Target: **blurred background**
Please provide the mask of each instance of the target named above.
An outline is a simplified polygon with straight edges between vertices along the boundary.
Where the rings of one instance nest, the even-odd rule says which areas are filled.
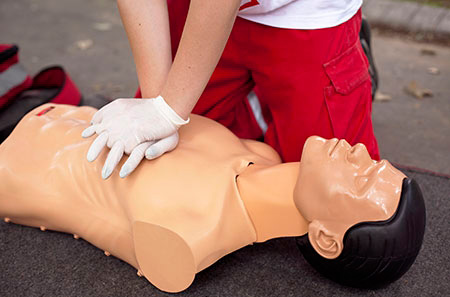
[[[379,76],[379,87],[373,106],[373,122],[382,157],[398,164],[422,168],[450,176],[450,0],[427,0],[417,1],[395,0],[364,0],[363,13],[372,28],[372,49]],[[21,63],[32,76],[46,66],[58,64],[63,66],[78,86],[86,100],[110,100],[120,97],[132,97],[137,87],[137,80],[133,61],[127,39],[122,27],[115,0],[0,0],[0,43],[13,43],[19,46]]]

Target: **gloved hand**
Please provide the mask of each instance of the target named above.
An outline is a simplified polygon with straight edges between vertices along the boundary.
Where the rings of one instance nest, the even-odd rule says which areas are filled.
[[[178,142],[178,135],[177,131],[179,127],[189,122],[189,119],[185,121],[167,104],[161,96],[151,99],[117,99],[102,108],[94,114],[91,123],[92,125],[84,130],[81,135],[86,138],[98,133],[98,136],[91,145],[86,158],[91,162],[96,159],[105,146],[111,148],[102,171],[102,176],[104,179],[108,178],[121,159],[124,153],[131,154],[127,161],[122,167],[120,174],[121,177],[125,177],[135,169],[142,159],[144,155],[149,159],[153,159],[175,148]]]

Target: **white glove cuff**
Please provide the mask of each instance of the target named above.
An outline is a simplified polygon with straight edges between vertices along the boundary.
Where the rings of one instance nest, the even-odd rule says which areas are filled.
[[[187,120],[185,120],[178,115],[166,102],[162,96],[157,97],[152,100],[156,100],[154,102],[155,105],[169,121],[173,124],[178,128],[183,125],[188,124],[190,120],[189,116]]]

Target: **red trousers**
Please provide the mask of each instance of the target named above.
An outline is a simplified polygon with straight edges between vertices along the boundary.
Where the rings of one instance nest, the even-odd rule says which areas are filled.
[[[263,140],[278,151],[285,162],[300,160],[304,142],[310,135],[317,135],[328,139],[334,137],[347,140],[351,145],[360,142],[365,144],[373,159],[379,159],[379,153],[371,122],[371,84],[368,69],[368,61],[359,43],[359,33],[361,25],[361,11],[352,18],[337,27],[313,30],[280,29],[237,18],[222,56],[207,86],[192,113],[203,115],[215,120],[226,126],[241,138],[260,139],[263,134],[256,121],[246,98],[253,88],[259,99],[268,128]],[[168,0],[173,53],[175,54],[180,40],[189,5],[189,0]]]

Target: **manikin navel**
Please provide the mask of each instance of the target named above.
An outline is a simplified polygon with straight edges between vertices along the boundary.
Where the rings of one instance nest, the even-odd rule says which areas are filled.
[[[363,145],[350,146],[347,142],[335,139],[325,140],[319,137],[310,137],[305,144],[301,162],[282,164],[276,152],[264,143],[239,139],[223,126],[203,117],[192,115],[190,124],[181,128],[179,145],[175,150],[151,161],[145,160],[128,178],[120,179],[117,169],[107,181],[101,179],[101,172],[107,153],[103,152],[95,162],[89,163],[85,157],[92,140],[80,138],[81,132],[88,126],[95,108],[47,104],[33,110],[23,118],[9,137],[0,146],[0,216],[9,222],[70,233],[127,262],[134,267],[154,285],[163,291],[178,292],[188,288],[196,274],[227,254],[247,245],[278,237],[303,235],[308,233],[312,245],[321,256],[331,259],[338,257],[342,249],[342,239],[347,229],[359,222],[386,220],[396,212],[404,175],[385,161],[372,161]]]

